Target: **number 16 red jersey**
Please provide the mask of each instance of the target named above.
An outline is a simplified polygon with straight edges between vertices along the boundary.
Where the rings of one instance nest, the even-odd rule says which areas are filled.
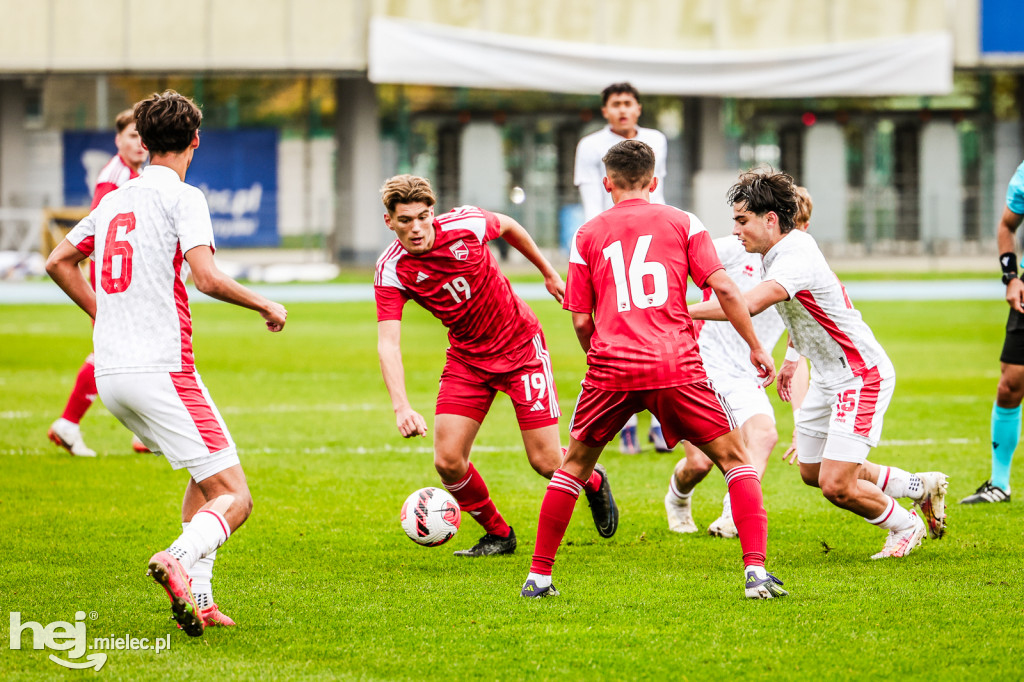
[[[434,247],[427,253],[416,255],[408,253],[397,239],[384,252],[377,262],[375,278],[375,293],[378,321],[401,319],[406,300],[413,299],[440,320],[449,331],[450,350],[472,365],[493,372],[508,371],[500,356],[525,346],[540,330],[540,324],[532,310],[513,290],[485,243],[499,236],[500,224],[497,215],[472,206],[462,206],[434,219]]]
[[[614,391],[658,389],[695,383],[706,379],[686,301],[688,275],[701,288],[709,275],[722,267],[706,228],[695,215],[669,206],[652,204],[640,198],[623,201],[581,226],[572,242],[564,308],[574,312],[593,314],[596,327],[587,358],[589,369],[584,381],[599,389]]]

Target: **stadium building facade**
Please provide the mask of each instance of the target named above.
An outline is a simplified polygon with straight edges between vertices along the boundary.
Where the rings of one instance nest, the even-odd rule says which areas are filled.
[[[20,28],[0,41],[0,210],[76,204],[88,169],[89,133],[106,130],[119,110],[155,90],[171,87],[194,97],[205,109],[204,131],[223,163],[220,169],[199,168],[228,244],[297,245],[324,248],[341,261],[369,262],[388,240],[376,191],[384,178],[397,172],[421,173],[435,181],[443,208],[469,202],[514,215],[547,247],[559,246],[579,221],[578,195],[571,179],[576,142],[601,124],[599,91],[610,82],[629,79],[643,94],[643,125],[659,128],[669,137],[667,200],[696,211],[717,235],[731,228],[723,193],[740,169],[765,162],[788,171],[815,196],[814,234],[834,255],[991,253],[1006,182],[1024,155],[1020,113],[1024,99],[1024,37],[1011,31],[1017,2],[1010,0],[727,0],[646,0],[623,5],[606,0],[365,0],[189,0],[173,3],[73,0],[28,3],[0,0],[0,14]],[[4,235],[15,231],[9,221],[0,223],[0,250]],[[189,31],[153,30],[186,22]]]

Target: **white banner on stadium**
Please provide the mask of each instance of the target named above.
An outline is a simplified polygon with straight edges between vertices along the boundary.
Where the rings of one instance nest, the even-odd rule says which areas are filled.
[[[373,17],[370,23],[368,76],[371,82],[581,93],[597,93],[611,82],[630,80],[643,93],[766,98],[841,96],[939,95],[953,91],[953,38],[947,33],[919,34],[889,39],[774,50],[703,50],[699,51],[651,50],[531,38],[386,17]]]

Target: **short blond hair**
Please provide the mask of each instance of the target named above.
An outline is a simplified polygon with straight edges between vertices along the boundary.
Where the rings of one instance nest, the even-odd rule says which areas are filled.
[[[396,206],[400,204],[411,204],[421,202],[432,208],[436,203],[436,197],[429,181],[425,178],[408,174],[403,174],[388,178],[380,189],[382,201],[389,214],[393,214]]]
[[[813,206],[813,201],[806,187],[800,186],[796,186],[797,204],[797,211],[794,217],[794,221],[797,226],[802,226],[810,222]]]

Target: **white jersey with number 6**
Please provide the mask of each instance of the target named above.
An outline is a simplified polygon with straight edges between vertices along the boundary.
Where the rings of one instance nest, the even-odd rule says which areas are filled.
[[[187,295],[181,273],[184,252],[198,246],[215,246],[207,199],[199,189],[183,182],[174,170],[164,166],[149,166],[140,175],[104,198],[96,208],[69,233],[67,240],[86,255],[91,255],[97,264],[97,312],[93,336],[96,376],[119,373],[194,371],[191,319]]]

